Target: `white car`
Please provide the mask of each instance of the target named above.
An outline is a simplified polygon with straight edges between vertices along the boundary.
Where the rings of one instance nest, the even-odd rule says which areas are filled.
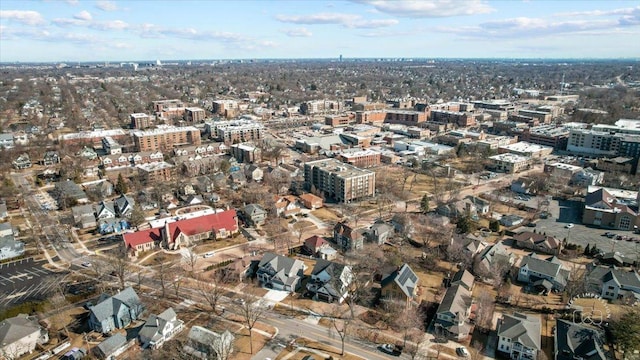
[[[570,229],[574,227],[574,224],[570,223],[566,225],[565,224],[565,228]]]
[[[215,252],[213,251],[209,252],[208,252],[203,255],[204,258],[209,258],[214,256],[215,254]]]
[[[90,267],[93,265],[89,262],[83,262],[81,265],[84,267]]]
[[[469,357],[470,354],[466,348],[466,347],[463,346],[461,347],[456,348],[456,354],[460,356],[461,357]]]

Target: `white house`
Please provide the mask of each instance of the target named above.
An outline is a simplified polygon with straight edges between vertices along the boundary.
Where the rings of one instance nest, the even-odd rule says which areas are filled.
[[[169,308],[159,315],[151,314],[139,333],[139,337],[142,347],[156,349],[161,347],[164,342],[170,339],[184,329],[184,325],[183,321],[179,320],[175,312],[172,308]]]
[[[44,344],[49,340],[47,331],[40,326],[36,318],[27,316],[26,314],[19,314],[17,316],[3,320],[0,324],[0,358],[16,359],[24,354],[31,353],[35,350],[37,344]]]
[[[498,322],[497,330],[498,342],[497,350],[508,355],[511,360],[533,360],[537,358],[537,354],[541,349],[541,326],[540,317],[535,315],[527,315],[519,313],[515,313],[512,315],[505,314]]]

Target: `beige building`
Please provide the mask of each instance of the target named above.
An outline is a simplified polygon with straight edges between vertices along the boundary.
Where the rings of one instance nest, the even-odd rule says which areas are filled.
[[[175,166],[172,165],[166,162],[158,162],[154,163],[150,163],[137,165],[139,175],[140,179],[143,184],[150,184],[162,182],[169,182],[174,178],[175,174]]]
[[[131,128],[136,129],[143,129],[148,127],[151,126],[152,122],[151,118],[148,114],[142,113],[132,113],[134,114],[130,114]]]
[[[335,159],[324,159],[305,163],[304,165],[305,177],[305,184],[308,189],[316,189],[328,197],[340,202],[346,203],[356,199],[360,199],[375,195],[375,172],[359,168],[349,164],[343,163]]]
[[[205,120],[206,114],[204,109],[196,107],[188,107],[186,108],[185,108],[183,117],[185,121],[192,124],[195,123],[199,123]]]
[[[517,142],[517,143],[506,145],[500,146],[498,149],[498,153],[502,154],[505,153],[510,153],[514,154],[528,157],[533,158],[543,158],[548,155],[552,153],[553,147],[535,144],[530,143],[526,142]]]
[[[531,164],[531,158],[528,157],[510,153],[506,153],[493,156],[489,158],[491,160],[496,171],[500,172],[509,173],[517,173],[530,168]]]

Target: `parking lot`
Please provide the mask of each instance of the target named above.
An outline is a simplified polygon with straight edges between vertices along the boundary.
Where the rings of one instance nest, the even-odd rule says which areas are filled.
[[[592,226],[586,226],[581,224],[581,208],[584,204],[578,201],[556,200],[551,200],[548,207],[549,215],[548,219],[537,219],[535,228],[523,227],[515,231],[531,231],[534,229],[538,232],[553,236],[560,239],[566,239],[570,243],[574,243],[580,245],[584,248],[589,244],[594,245],[605,252],[616,251],[633,260],[640,254],[640,243],[636,243],[632,241],[618,240],[612,239],[603,235],[608,232],[631,237],[640,238],[640,234],[634,234],[630,231],[612,230],[599,228]],[[531,207],[535,208],[537,200],[533,197],[527,201],[515,201],[519,203],[524,203]],[[567,224],[573,224],[572,228],[567,228]]]
[[[4,264],[0,264],[0,307],[14,303],[23,302],[29,299],[46,297],[58,284],[59,280],[53,273],[42,267],[46,261],[34,262],[33,257]]]

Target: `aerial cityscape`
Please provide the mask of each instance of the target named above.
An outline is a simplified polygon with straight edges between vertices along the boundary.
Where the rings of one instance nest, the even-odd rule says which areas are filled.
[[[224,360],[415,359],[616,360],[640,358],[640,62],[640,4],[635,1],[482,1],[478,0],[229,1],[4,1],[0,3],[0,359],[209,359]]]

